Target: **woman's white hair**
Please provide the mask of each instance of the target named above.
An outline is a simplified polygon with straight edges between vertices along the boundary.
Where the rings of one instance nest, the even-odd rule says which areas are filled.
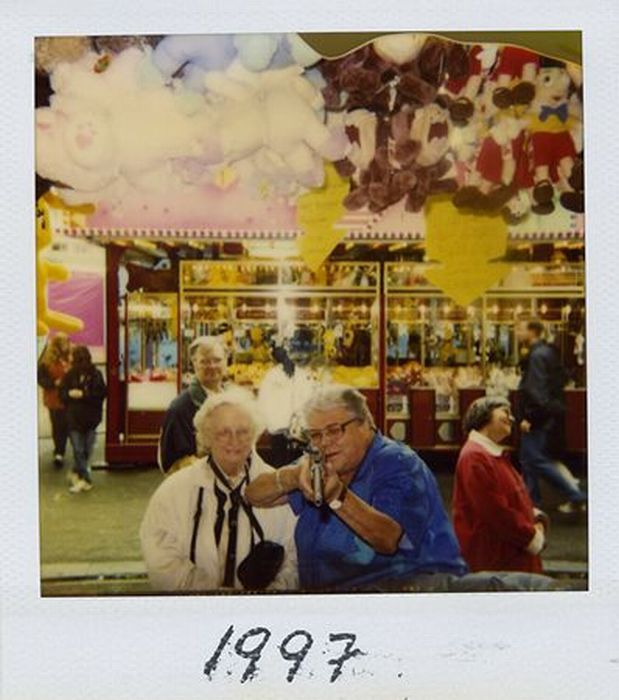
[[[223,391],[210,394],[195,415],[193,422],[196,434],[197,455],[203,456],[209,453],[211,448],[211,425],[214,412],[222,406],[233,406],[242,410],[250,419],[253,428],[252,443],[254,444],[264,428],[264,424],[260,416],[256,399],[250,391],[237,386],[231,386]]]

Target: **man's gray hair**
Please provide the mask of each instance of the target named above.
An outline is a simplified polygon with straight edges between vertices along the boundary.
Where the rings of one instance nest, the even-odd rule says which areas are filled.
[[[222,406],[234,406],[243,411],[249,417],[253,430],[252,441],[253,445],[264,429],[264,425],[259,412],[257,401],[251,392],[238,386],[231,386],[223,391],[210,394],[199,409],[193,419],[196,435],[197,454],[202,457],[210,452],[212,441],[212,420],[214,412]]]
[[[368,421],[371,427],[375,428],[375,422],[367,404],[367,399],[362,393],[355,389],[344,385],[328,385],[330,386],[319,387],[306,402],[303,407],[303,413],[304,423],[307,425],[309,415],[313,412],[329,411],[338,408],[344,408],[355,417],[362,421]]]
[[[190,358],[193,359],[198,351],[199,350],[204,350],[207,354],[219,352],[223,353],[224,359],[228,357],[228,349],[224,341],[220,338],[216,336],[200,336],[191,343],[189,349]]]
[[[466,434],[473,430],[479,431],[489,423],[491,419],[493,411],[498,408],[508,408],[511,412],[511,407],[509,401],[501,397],[495,396],[493,397],[482,397],[475,400],[469,407],[466,412],[463,423],[463,427]]]

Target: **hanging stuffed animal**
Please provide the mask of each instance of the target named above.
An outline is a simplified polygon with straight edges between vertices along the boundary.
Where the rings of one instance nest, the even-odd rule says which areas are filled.
[[[554,201],[555,187],[562,191],[571,189],[568,182],[576,157],[576,147],[574,139],[574,119],[570,114],[569,92],[571,79],[564,62],[543,58],[537,80],[536,98],[531,105],[529,124],[532,165],[534,172],[535,185],[533,189],[533,211],[539,214],[548,214],[554,210]]]
[[[414,111],[409,133],[412,144],[418,144],[418,151],[414,159],[415,166],[413,172],[415,180],[411,187],[407,181],[408,190],[404,207],[409,211],[416,212],[422,209],[429,195],[455,191],[457,185],[453,163],[449,148],[449,137],[451,126],[448,111],[435,102]]]
[[[474,115],[476,98],[480,90],[484,74],[489,69],[488,60],[491,66],[494,62],[496,54],[496,47],[493,51],[478,45],[467,47],[454,43],[448,54],[447,65],[447,73],[448,77],[439,91],[440,97],[446,97],[446,103],[454,126],[466,126]]]
[[[52,241],[51,220],[50,214],[51,210],[60,200],[49,192],[40,197],[37,203],[36,217],[36,242],[37,268],[36,272],[37,294],[37,336],[46,335],[50,329],[68,334],[75,333],[82,330],[84,325],[82,320],[64,313],[48,309],[48,283],[52,281],[63,282],[68,280],[70,276],[69,269],[62,264],[51,262],[45,258],[46,250]]]
[[[539,55],[526,49],[507,45],[500,48],[496,64],[490,75],[490,79],[495,83],[492,99],[500,110],[514,105],[529,105],[536,94],[536,77],[538,72],[540,59]]]
[[[480,141],[474,164],[467,175],[466,183],[453,197],[454,206],[476,210],[497,211],[506,206],[518,191],[532,185],[525,148],[526,140],[525,121],[518,116],[517,108],[511,106],[501,109],[495,103],[496,85],[488,81],[480,99],[482,116],[486,130]]]
[[[560,198],[560,202],[565,209],[577,213],[584,213],[584,157],[582,153],[576,158],[567,182],[571,188],[561,193]]]
[[[256,73],[270,69],[279,69],[294,65],[306,67],[314,64],[322,57],[296,34],[274,34],[247,34],[175,35],[165,37],[157,46],[154,53],[154,63],[168,82],[178,76],[185,87],[198,92],[205,92],[208,75],[218,71],[226,71],[235,60],[247,70]]]

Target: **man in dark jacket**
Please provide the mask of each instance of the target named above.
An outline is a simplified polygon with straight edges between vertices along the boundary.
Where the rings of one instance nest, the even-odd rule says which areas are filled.
[[[543,478],[558,489],[567,499],[567,503],[559,508],[565,512],[576,512],[585,508],[586,497],[568,471],[562,467],[561,460],[565,442],[565,404],[564,387],[567,377],[556,348],[542,338],[544,328],[541,322],[534,320],[527,324],[523,340],[530,350],[524,362],[520,388],[520,403],[519,407],[521,438],[519,455],[526,482],[534,504],[539,507],[541,500],[538,478]]]
[[[188,388],[172,401],[164,417],[159,444],[159,464],[164,472],[177,469],[189,463],[196,452],[196,446],[193,422],[193,418],[209,393],[221,391],[226,370],[227,348],[217,337],[203,336],[194,340],[190,347],[190,354],[194,375]]]

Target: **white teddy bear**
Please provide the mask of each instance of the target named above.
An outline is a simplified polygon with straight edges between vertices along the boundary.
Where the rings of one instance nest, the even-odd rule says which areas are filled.
[[[37,172],[44,177],[94,196],[121,178],[142,191],[164,191],[175,187],[219,182],[221,168],[232,167],[236,179],[244,178],[249,186],[291,193],[302,187],[320,186],[324,178],[323,161],[343,158],[349,145],[342,125],[325,124],[324,104],[319,89],[303,76],[303,68],[296,64],[253,73],[238,60],[219,71],[210,71],[205,79],[205,94],[190,92],[176,79],[170,85],[153,64],[153,51],[131,48],[115,56],[107,68],[97,73],[98,54],[89,54],[77,63],[59,65],[52,76],[53,95],[49,107],[37,109]]]

